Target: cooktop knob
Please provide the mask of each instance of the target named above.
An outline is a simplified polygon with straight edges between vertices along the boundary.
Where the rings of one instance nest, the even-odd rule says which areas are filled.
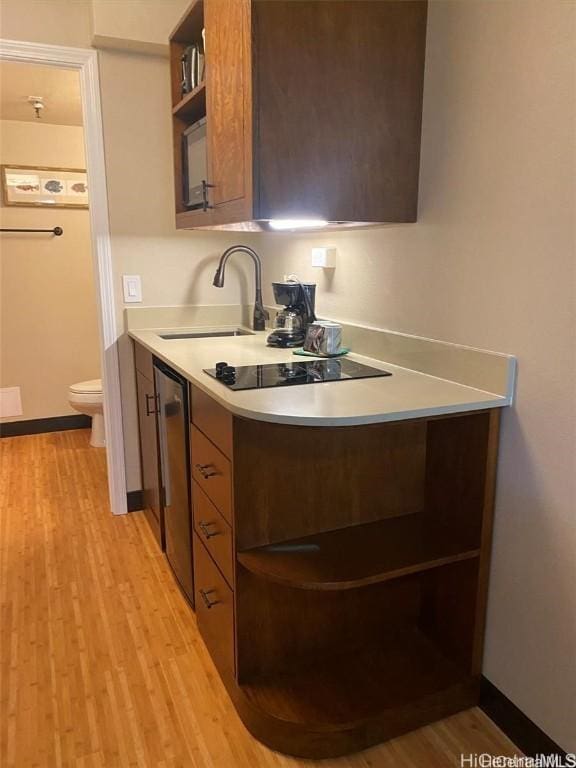
[[[233,366],[225,365],[222,369],[222,371],[221,376],[225,378],[235,378],[236,372],[236,368]]]
[[[217,362],[215,366],[216,375],[218,378],[222,377],[224,369],[228,367],[228,363],[226,362]]]

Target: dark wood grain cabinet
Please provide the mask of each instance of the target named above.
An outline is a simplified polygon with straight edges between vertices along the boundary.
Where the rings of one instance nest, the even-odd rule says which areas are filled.
[[[478,703],[485,616],[499,422],[498,410],[365,426],[309,427],[262,422],[235,416],[192,386],[191,453],[195,521],[194,570],[199,629],[242,720],[253,735],[275,750],[302,757],[323,758],[354,752]]]
[[[499,410],[354,426],[314,427],[265,422],[236,416],[194,385],[190,387],[190,472],[192,496],[194,603],[200,633],[243,723],[256,738],[277,751],[306,758],[327,758],[354,752],[477,704],[482,660],[499,430]],[[162,546],[162,519],[153,357],[144,347],[135,343],[135,354],[144,505],[153,530]]]
[[[137,394],[142,490],[142,502],[144,511],[156,538],[162,548],[162,526],[161,522],[162,510],[161,506],[159,458],[157,431],[157,400],[153,377],[152,354],[136,343],[135,351]]]
[[[232,217],[235,208],[239,211],[248,206],[251,189],[250,159],[247,146],[249,140],[250,120],[247,112],[250,90],[250,69],[245,59],[250,35],[249,17],[246,4],[242,2],[208,2],[204,5],[207,85],[206,93],[209,173],[210,193],[210,202],[219,213],[230,209]]]
[[[220,227],[265,230],[273,219],[321,219],[338,226],[416,221],[417,207],[427,3],[421,0],[221,0],[194,0],[170,38],[173,109],[176,218],[177,228]],[[207,129],[206,210],[188,209],[183,198],[182,136],[187,127],[205,116]],[[191,93],[181,93],[181,57],[188,44],[201,44],[205,29],[206,77]]]

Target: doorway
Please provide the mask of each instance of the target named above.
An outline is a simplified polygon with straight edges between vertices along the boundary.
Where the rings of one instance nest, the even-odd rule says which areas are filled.
[[[96,296],[92,293],[93,306],[96,310],[101,379],[104,393],[103,412],[105,428],[109,494],[111,511],[116,515],[127,512],[124,458],[117,345],[118,334],[114,307],[110,239],[108,221],[102,129],[98,84],[97,55],[95,51],[8,41],[0,41],[0,65],[32,65],[55,68],[78,79],[89,204],[88,212],[91,241],[93,283]],[[44,243],[55,253],[59,242],[65,243],[67,231],[61,235],[35,232],[34,236],[52,238]],[[52,185],[52,193],[73,192],[67,182],[82,182],[63,175]],[[73,356],[76,352],[70,348],[69,327],[63,320],[61,331],[66,354]],[[53,207],[49,212],[52,218],[57,212],[80,215],[83,211]],[[36,368],[37,376],[41,378],[44,370],[49,372],[45,362],[39,362]],[[18,209],[19,221],[24,222],[24,206]],[[68,234],[74,233],[78,220],[68,226]],[[26,302],[25,290],[18,285],[17,290]],[[22,193],[33,194],[24,181]],[[37,215],[46,212],[27,208]],[[30,301],[29,311],[34,312],[34,302]],[[66,141],[67,151],[72,151],[71,143]],[[83,364],[90,366],[89,354]],[[33,354],[33,350],[22,350],[27,355]],[[87,330],[83,338],[87,340],[90,334]],[[30,107],[35,110],[38,106],[31,102]],[[54,220],[53,226],[64,228]],[[39,108],[41,114],[47,106]],[[26,96],[43,96],[30,93]],[[37,318],[37,323],[41,323],[43,318]],[[35,242],[33,251],[39,246]],[[68,386],[77,382],[69,381]]]

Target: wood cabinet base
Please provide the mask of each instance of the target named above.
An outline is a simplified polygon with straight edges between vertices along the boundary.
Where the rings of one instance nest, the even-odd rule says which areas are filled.
[[[262,588],[255,576],[238,573],[240,582],[246,577],[250,583],[238,596],[237,609],[256,630],[251,633],[244,648],[238,647],[238,659],[245,672],[240,681],[213,656],[237,712],[250,733],[269,748],[294,756],[317,759],[335,757],[356,752],[476,705],[479,699],[479,675],[470,674],[468,663],[450,650],[449,643],[438,636],[427,617],[436,598],[429,593],[436,580],[426,575],[398,580],[391,585],[377,585],[357,591],[333,592],[296,591],[290,604],[289,591],[272,584]],[[466,562],[447,566],[450,579],[461,580],[462,586],[458,598],[462,600],[475,580],[466,578],[466,572],[476,571],[478,565]],[[289,624],[299,615],[302,622],[290,632]],[[286,655],[298,645],[301,655]],[[254,664],[245,658],[251,652]],[[449,613],[441,618],[450,623]],[[330,622],[342,610],[341,618]]]
[[[134,347],[136,374],[140,454],[142,477],[142,507],[156,539],[162,550],[164,545],[161,497],[161,483],[160,478],[157,415],[157,402],[154,379],[152,354],[137,342]]]
[[[229,692],[247,729],[269,747],[298,757],[327,758],[354,752],[477,704],[479,677],[472,669],[474,624],[479,558],[472,558],[379,583],[339,591],[295,588],[264,579],[238,565],[236,575],[237,679],[227,681]]]
[[[193,391],[191,457],[195,487],[195,571],[199,629],[245,726],[258,740],[272,749],[302,758],[329,758],[355,752],[478,704],[490,551],[499,412],[493,411],[375,425],[315,428],[257,422],[238,417],[228,418],[217,403],[207,406]]]
[[[444,691],[430,695],[416,704],[407,704],[352,725],[327,726],[322,728],[280,720],[261,709],[232,681],[225,681],[226,687],[238,713],[247,730],[259,741],[268,747],[282,753],[296,757],[312,759],[334,758],[358,752],[469,708],[477,705],[479,696],[479,680],[470,680],[456,685]]]

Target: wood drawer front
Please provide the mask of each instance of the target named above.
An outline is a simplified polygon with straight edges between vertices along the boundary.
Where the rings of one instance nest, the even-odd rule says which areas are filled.
[[[232,414],[208,395],[196,387],[191,387],[192,392],[191,403],[191,420],[228,458],[232,459]]]
[[[234,653],[234,616],[233,593],[195,532],[193,538],[194,563],[195,604],[198,628],[214,662],[221,673],[233,675],[235,670]]]
[[[231,511],[232,507],[231,468],[229,461],[213,443],[192,424],[191,433],[191,470],[193,478],[207,495],[227,521],[231,524],[232,516]]]
[[[197,534],[231,587],[233,587],[233,552],[232,531],[229,525],[196,482],[192,481],[194,520],[194,527]]]
[[[143,375],[151,381],[154,382],[153,361],[152,353],[147,350],[147,349],[137,342],[134,343],[135,368]]]

